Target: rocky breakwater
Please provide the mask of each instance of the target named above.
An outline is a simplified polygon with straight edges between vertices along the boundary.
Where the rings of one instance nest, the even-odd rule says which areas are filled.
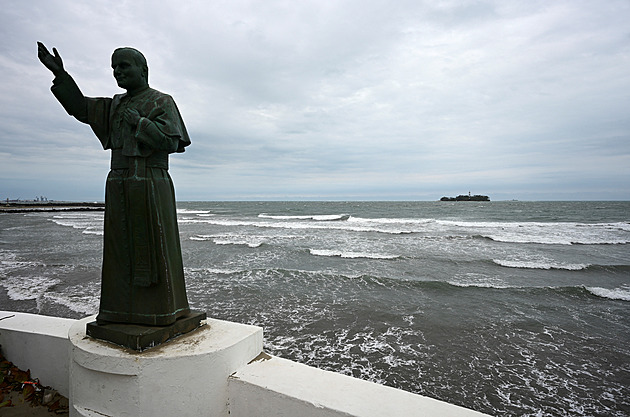
[[[57,201],[35,202],[22,201],[18,202],[14,202],[0,203],[0,212],[20,213],[29,212],[52,211],[103,211],[105,206],[104,203],[96,202],[63,202]]]

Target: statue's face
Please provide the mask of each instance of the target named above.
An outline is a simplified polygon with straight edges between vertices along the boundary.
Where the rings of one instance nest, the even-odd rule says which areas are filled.
[[[123,50],[114,52],[112,58],[112,64],[113,74],[117,82],[118,86],[127,90],[133,90],[144,86],[147,84],[142,66],[136,64],[132,53],[128,51]]]

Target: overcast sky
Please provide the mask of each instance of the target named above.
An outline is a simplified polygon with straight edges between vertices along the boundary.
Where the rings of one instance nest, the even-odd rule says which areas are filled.
[[[193,142],[185,153],[171,156],[171,171],[178,200],[304,199],[347,200],[432,200],[469,192],[488,195],[494,200],[630,200],[630,0],[461,1],[333,0],[191,1],[28,0],[3,3],[0,13],[0,87],[0,199],[30,199],[42,195],[54,200],[103,200],[110,151],[103,151],[89,127],[68,116],[49,91],[53,75],[36,59],[36,40],[58,49],[66,68],[87,96],[111,96],[121,92],[112,76],[109,59],[115,47],[132,46],[142,51],[148,59],[151,86],[175,97]]]

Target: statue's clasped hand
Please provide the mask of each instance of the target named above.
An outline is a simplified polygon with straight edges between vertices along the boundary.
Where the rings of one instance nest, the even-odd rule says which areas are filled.
[[[134,127],[137,126],[140,121],[141,117],[139,113],[136,109],[125,109],[123,112],[123,116],[124,120],[132,126]]]

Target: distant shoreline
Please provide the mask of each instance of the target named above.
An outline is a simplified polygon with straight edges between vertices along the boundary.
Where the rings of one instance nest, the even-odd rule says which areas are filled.
[[[64,202],[50,201],[46,202],[13,201],[6,203],[7,202],[0,203],[0,213],[14,213],[37,212],[77,211],[104,211],[105,205],[104,203],[96,202]]]

